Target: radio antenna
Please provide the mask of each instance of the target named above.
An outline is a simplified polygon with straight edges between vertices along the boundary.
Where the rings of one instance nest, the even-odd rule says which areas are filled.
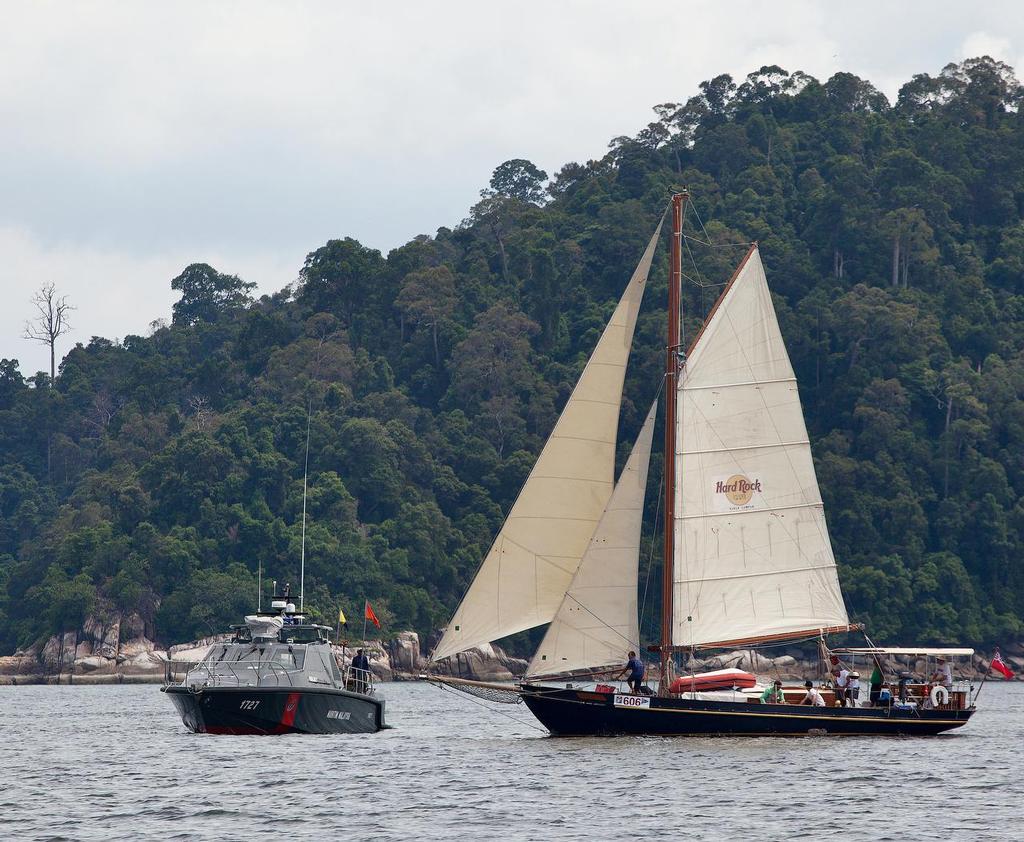
[[[312,397],[310,397],[307,408],[307,424],[303,484],[302,518],[300,560],[300,599],[299,614],[303,613],[304,603],[304,570],[305,548],[307,492],[308,468]]]

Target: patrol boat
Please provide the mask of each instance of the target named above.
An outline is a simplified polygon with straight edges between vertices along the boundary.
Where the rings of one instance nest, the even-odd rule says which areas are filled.
[[[660,225],[496,539],[432,655],[432,663],[525,629],[550,624],[519,686],[490,685],[432,674],[427,679],[497,701],[523,702],[552,734],[752,735],[862,734],[931,735],[963,726],[975,712],[975,688],[952,677],[901,684],[899,701],[881,705],[882,685],[868,699],[848,705],[843,678],[820,694],[829,706],[800,705],[804,687],[782,688],[775,697],[720,675],[675,676],[680,658],[715,649],[754,649],[786,642],[817,642],[824,671],[842,656],[851,667],[859,657],[883,676],[897,669],[893,657],[971,656],[972,650],[885,649],[877,647],[828,649],[826,637],[864,629],[848,620],[794,373],[782,336],[756,243],[752,243],[691,344],[681,341],[681,224],[687,193],[673,195],[667,343],[665,356],[664,539],[660,643],[647,648],[661,661],[656,689],[633,693],[592,679],[622,673],[627,650],[641,651],[637,611],[640,534],[655,413],[653,406],[616,485],[613,481],[619,408],[633,333]]]
[[[170,663],[162,690],[169,696],[189,731],[217,734],[305,734],[373,733],[385,728],[385,700],[377,693],[371,672],[342,664],[332,651],[329,627],[308,622],[286,595],[273,597],[272,611],[246,616],[244,624],[232,626],[231,641],[214,644],[203,660],[190,666],[180,683],[173,683]]]

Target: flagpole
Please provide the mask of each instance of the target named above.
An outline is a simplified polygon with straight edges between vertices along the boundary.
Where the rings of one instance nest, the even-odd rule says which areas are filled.
[[[364,600],[364,624],[363,629],[362,640],[365,646],[366,636],[366,630],[367,618],[368,610],[367,612],[368,605],[368,601]]]
[[[991,666],[991,662],[989,662],[989,665],[984,676],[976,694],[975,694],[972,702],[976,704],[977,699],[980,697],[980,693],[990,674],[992,670]]]

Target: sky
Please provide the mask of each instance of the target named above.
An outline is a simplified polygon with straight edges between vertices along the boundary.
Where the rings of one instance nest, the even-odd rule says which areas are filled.
[[[332,238],[351,236],[382,252],[463,220],[498,163],[525,157],[552,175],[568,162],[602,157],[613,136],[633,135],[653,119],[652,105],[686,100],[702,81],[726,71],[738,79],[768,63],[824,79],[841,70],[866,78],[891,98],[916,73],[937,74],[946,63],[986,53],[1024,71],[1024,19],[1015,3],[909,2],[723,2],[566,1],[326,2],[61,2],[0,0],[0,358],[17,358],[25,375],[48,368],[47,347],[22,338],[34,291],[49,282],[76,308],[58,354],[94,336],[146,335],[154,320],[171,318],[171,281],[188,263],[203,262],[257,284],[259,293],[274,292],[295,281],[307,254]]]

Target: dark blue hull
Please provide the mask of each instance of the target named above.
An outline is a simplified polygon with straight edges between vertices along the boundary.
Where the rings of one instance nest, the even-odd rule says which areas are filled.
[[[173,685],[163,688],[175,706],[185,725],[192,732],[220,734],[275,734],[296,733],[317,734],[372,733],[386,727],[384,720],[384,700],[370,696],[331,688],[284,688],[208,687],[194,692],[183,686]]]
[[[630,704],[629,697],[618,694],[546,687],[538,685],[522,685],[523,700],[535,716],[555,736],[637,735],[673,736],[720,735],[771,736],[844,735],[916,736],[936,734],[963,726],[975,712],[974,708],[962,710],[905,710],[878,708],[830,708],[650,697],[631,697],[644,706],[623,707],[615,705]]]

